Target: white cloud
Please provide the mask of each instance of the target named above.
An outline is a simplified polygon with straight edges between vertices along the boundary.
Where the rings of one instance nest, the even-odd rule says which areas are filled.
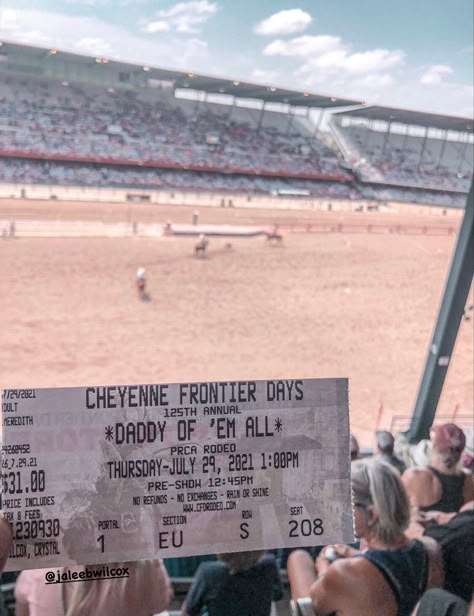
[[[169,58],[168,66],[188,70],[206,70],[198,64],[208,56],[207,42],[196,37],[178,38],[172,34],[151,40],[143,36],[132,34],[126,29],[91,16],[71,16],[58,13],[35,10],[4,8],[2,24],[5,38],[19,42],[49,46],[90,55],[103,55],[115,59],[161,66],[164,58]],[[41,33],[36,29],[38,24],[41,24]]]
[[[111,48],[110,44],[106,41],[101,38],[95,37],[84,37],[75,42],[75,48],[87,54],[91,54],[99,56],[107,56],[110,54]]]
[[[283,10],[276,13],[258,23],[254,28],[254,32],[259,35],[270,36],[293,34],[304,30],[308,27],[312,20],[311,15],[297,7],[296,9]]]
[[[379,76],[378,81],[388,83],[389,76],[388,71],[404,65],[405,53],[401,50],[375,49],[358,52],[351,52],[350,46],[344,43],[339,36],[325,35],[305,35],[288,40],[276,39],[266,46],[263,50],[264,56],[280,56],[293,57],[303,60],[295,74],[305,77],[315,83],[322,83],[330,77],[352,76],[357,77],[372,77],[372,83],[376,82],[375,76],[381,73],[385,75],[382,81]]]
[[[169,8],[158,11],[156,15],[157,19],[149,20],[142,24],[141,30],[146,33],[153,33],[159,31],[173,30],[179,33],[186,34],[194,34],[199,33],[203,25],[218,11],[217,3],[206,0],[193,0],[189,2],[180,2]]]
[[[388,74],[370,74],[372,75],[367,75],[361,79],[358,80],[358,82],[361,86],[366,88],[375,89],[384,88],[392,85],[396,83],[396,81],[392,75]]]
[[[157,21],[152,21],[147,24],[142,28],[144,32],[149,33],[168,31],[172,28],[168,22],[161,20]]]
[[[420,79],[420,83],[424,85],[438,85],[442,83],[443,79],[443,75],[447,75],[453,73],[453,69],[449,65],[443,64],[437,64],[435,65],[431,65],[423,74]]]
[[[319,55],[325,52],[343,47],[340,37],[328,35],[305,35],[288,40],[277,39],[266,46],[262,53],[267,56],[275,56],[279,55],[286,56],[299,56],[304,58],[309,57],[315,54]]]

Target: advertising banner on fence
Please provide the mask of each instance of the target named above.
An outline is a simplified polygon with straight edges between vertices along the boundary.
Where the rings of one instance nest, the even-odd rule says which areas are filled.
[[[4,390],[2,398],[2,510],[13,526],[14,540],[6,570],[100,563],[349,542],[353,540],[350,481],[348,395],[347,379],[216,382],[19,390]]]

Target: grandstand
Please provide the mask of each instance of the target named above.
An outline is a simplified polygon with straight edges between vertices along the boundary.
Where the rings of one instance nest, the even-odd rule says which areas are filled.
[[[108,187],[135,187],[150,190],[214,191],[226,193],[263,194],[318,198],[412,202],[462,208],[472,172],[472,123],[465,119],[389,109],[363,106],[360,101],[332,97],[109,60],[4,42],[0,48],[0,183],[12,185],[31,184]],[[332,142],[320,130],[326,112],[345,107],[353,110],[333,113],[330,123]],[[425,126],[425,135],[410,134],[410,125]],[[394,126],[406,123],[406,133],[396,132]],[[435,138],[433,130],[444,130],[444,139]],[[462,135],[456,142],[451,135]],[[384,133],[379,126],[389,126]]]
[[[423,190],[430,193],[430,199],[438,199],[441,193],[450,194],[455,200],[458,194],[467,194],[471,182],[474,160],[473,137],[473,123],[471,119],[454,117],[376,106],[372,106],[332,114],[330,126],[333,135],[358,178],[362,190],[374,194],[384,194],[386,198],[409,200],[411,195],[417,200],[417,192]]]

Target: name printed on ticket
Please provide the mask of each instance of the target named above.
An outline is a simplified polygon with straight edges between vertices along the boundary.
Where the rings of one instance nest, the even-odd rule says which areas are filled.
[[[303,380],[218,382],[41,389],[4,390],[2,398],[2,511],[13,527],[14,538],[6,570],[15,570],[113,562],[349,542],[353,542],[349,448],[348,379],[311,379]]]

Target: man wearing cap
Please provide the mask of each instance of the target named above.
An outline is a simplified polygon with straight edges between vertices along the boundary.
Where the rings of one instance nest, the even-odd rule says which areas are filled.
[[[466,503],[474,499],[474,486],[472,473],[460,470],[459,461],[466,442],[464,433],[459,427],[451,423],[432,427],[430,437],[432,445],[431,458],[431,464],[423,468],[410,468],[405,471],[402,478],[412,506],[423,512],[433,511],[446,513],[458,511]]]
[[[402,460],[394,454],[394,438],[390,431],[384,430],[378,430],[376,433],[377,453],[376,458],[389,464],[397,470],[401,475],[406,470],[406,466]]]

